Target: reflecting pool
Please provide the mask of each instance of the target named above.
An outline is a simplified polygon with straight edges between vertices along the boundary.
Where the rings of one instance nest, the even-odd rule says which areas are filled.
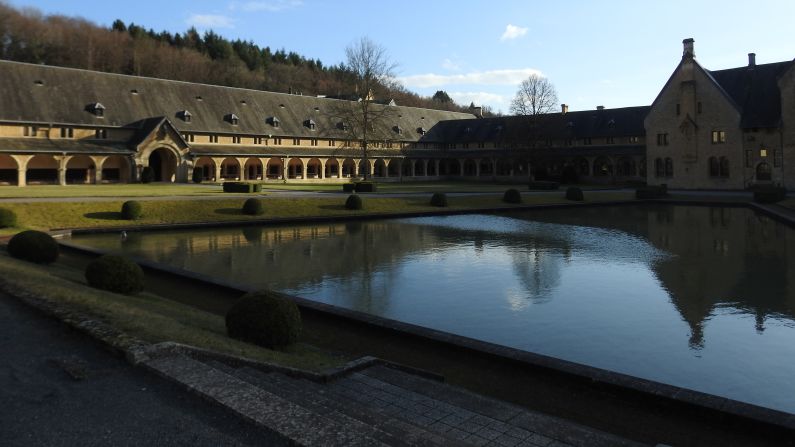
[[[267,287],[319,301],[508,346],[795,413],[795,230],[745,208],[648,205],[523,212],[509,214],[432,217],[277,227],[249,227],[131,234],[123,242],[117,234],[74,236],[76,243],[144,258],[250,286]]]

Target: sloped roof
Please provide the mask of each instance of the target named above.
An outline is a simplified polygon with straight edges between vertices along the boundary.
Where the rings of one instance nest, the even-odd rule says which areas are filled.
[[[28,153],[73,154],[83,153],[88,154],[120,154],[127,155],[133,152],[123,143],[102,140],[68,139],[26,138],[2,138],[0,141],[0,152]]]
[[[184,82],[6,61],[0,61],[0,121],[45,123],[96,126],[126,126],[151,117],[166,117],[180,131],[265,135],[344,138],[346,134],[337,128],[330,110],[340,100]],[[387,123],[390,128],[396,124],[408,130],[423,126],[431,127],[439,121],[472,118],[471,114],[408,107],[375,105],[378,107],[394,107],[397,111],[393,123]],[[87,106],[100,102],[105,106],[104,117],[99,117],[87,110]],[[409,141],[419,140],[421,136],[415,133],[406,133],[399,139]],[[313,131],[302,124],[308,119],[317,121],[317,131]],[[223,120],[230,113],[239,117],[238,126]],[[280,127],[276,128],[265,120],[273,116],[280,118]],[[192,115],[189,123],[182,119],[181,111],[187,111]]]
[[[713,78],[742,111],[741,126],[745,128],[760,127],[776,127],[780,125],[781,113],[781,96],[777,81],[781,75],[793,65],[792,61],[781,62],[713,71],[708,72]]]

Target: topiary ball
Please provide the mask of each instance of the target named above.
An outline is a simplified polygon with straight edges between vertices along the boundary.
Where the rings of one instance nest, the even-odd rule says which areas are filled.
[[[254,198],[248,198],[244,203],[242,210],[243,213],[249,215],[260,215],[264,213],[264,208],[262,200]]]
[[[142,214],[142,207],[139,201],[127,201],[123,203],[121,210],[121,215],[123,219],[128,220],[136,220],[140,218]]]
[[[584,201],[584,196],[583,192],[580,188],[576,187],[570,187],[566,189],[566,194],[565,196],[567,200],[576,201]]]
[[[504,192],[503,201],[507,203],[517,204],[522,202],[521,196],[520,192],[516,189],[509,189]]]
[[[230,308],[225,317],[227,332],[230,337],[273,349],[286,346],[297,341],[301,333],[302,325],[300,311],[294,302],[284,297],[269,291],[260,291],[245,295]]]
[[[362,209],[363,205],[361,197],[357,195],[353,194],[348,197],[345,203],[345,208],[351,210],[358,210]]]
[[[442,207],[446,207],[448,206],[448,202],[446,194],[437,192],[433,194],[430,200],[430,204],[431,206]]]
[[[86,268],[85,273],[85,278],[90,286],[99,289],[106,290],[127,295],[139,293],[144,290],[144,274],[141,268],[134,262],[124,257],[115,255],[104,255],[92,261]]]
[[[3,208],[0,208],[0,228],[14,227],[17,223],[17,217],[15,213],[11,210]]]
[[[150,183],[154,181],[154,172],[151,167],[147,166],[142,168],[140,180],[141,180],[141,183]]]
[[[19,233],[12,237],[8,243],[7,249],[10,255],[15,258],[37,263],[48,264],[54,262],[59,257],[59,247],[57,243],[49,234],[40,231],[28,230]]]

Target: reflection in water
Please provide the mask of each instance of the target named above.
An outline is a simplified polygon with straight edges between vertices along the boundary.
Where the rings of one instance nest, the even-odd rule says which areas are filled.
[[[143,234],[131,232],[126,240],[104,235],[74,237],[77,243],[118,251],[255,287],[273,288],[328,303],[519,348],[727,396],[793,412],[795,388],[791,381],[795,368],[787,359],[795,357],[795,290],[791,284],[795,269],[787,260],[795,251],[795,231],[744,208],[685,207],[657,205],[521,212],[498,216],[481,215],[419,218],[282,227],[252,227]]]

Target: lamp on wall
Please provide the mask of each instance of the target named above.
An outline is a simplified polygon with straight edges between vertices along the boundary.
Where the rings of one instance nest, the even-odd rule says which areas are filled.
[[[760,157],[767,157],[767,149],[763,148],[761,148],[760,151]]]

